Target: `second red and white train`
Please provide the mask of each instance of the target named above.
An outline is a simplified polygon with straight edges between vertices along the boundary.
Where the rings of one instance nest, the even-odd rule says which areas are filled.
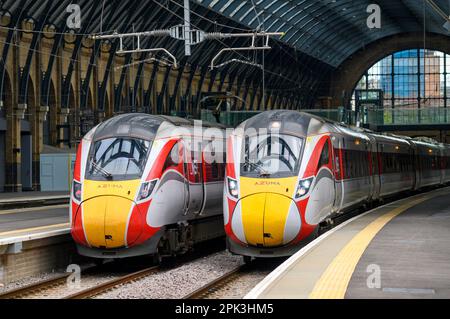
[[[305,244],[316,237],[321,224],[350,210],[379,201],[386,197],[431,186],[438,186],[450,182],[450,145],[442,144],[429,140],[379,134],[358,128],[353,128],[302,112],[278,110],[262,113],[242,123],[228,139],[226,177],[224,196],[224,218],[228,247],[231,252],[249,257],[270,257],[291,255]]]

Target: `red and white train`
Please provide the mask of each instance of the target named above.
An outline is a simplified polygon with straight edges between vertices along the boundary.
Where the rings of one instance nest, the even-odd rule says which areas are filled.
[[[143,114],[125,114],[110,119],[93,128],[82,140],[77,152],[70,208],[71,233],[81,255],[97,258],[120,258],[141,255],[171,256],[185,252],[195,243],[218,237],[223,236],[222,205],[223,184],[225,168],[224,159],[225,155],[224,144],[224,126],[212,124],[195,129],[192,121],[174,117]],[[209,135],[205,132],[209,129],[219,130],[222,134]]]
[[[316,237],[321,224],[359,206],[372,204],[386,197],[431,186],[437,186],[450,182],[450,146],[423,139],[419,140],[398,136],[377,134],[366,130],[349,127],[301,112],[278,110],[262,113],[242,123],[228,139],[227,154],[226,181],[224,192],[224,219],[228,247],[231,252],[245,256],[247,261],[252,257],[270,257],[291,255],[306,243]]]

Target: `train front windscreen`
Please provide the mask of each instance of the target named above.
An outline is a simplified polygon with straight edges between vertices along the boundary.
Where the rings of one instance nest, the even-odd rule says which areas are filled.
[[[241,176],[260,178],[260,177],[273,178],[292,177],[297,175],[299,170],[302,148],[304,140],[301,138],[289,135],[271,134],[263,135],[246,136],[243,145],[243,159],[241,162]]]
[[[96,141],[91,150],[88,162],[87,169],[86,178],[90,180],[129,180],[138,179],[142,176],[152,143],[151,141],[134,138],[122,137],[114,137]]]

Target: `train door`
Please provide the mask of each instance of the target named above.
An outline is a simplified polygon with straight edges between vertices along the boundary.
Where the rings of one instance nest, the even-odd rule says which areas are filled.
[[[339,213],[342,208],[344,196],[344,173],[342,152],[343,144],[342,138],[336,136],[334,140],[335,144],[333,147],[333,167],[335,183],[335,197],[333,207],[333,211]]]
[[[379,177],[380,186],[379,189],[379,195],[380,197],[386,194],[386,190],[384,182],[384,175],[383,156],[384,151],[383,148],[383,144],[379,143],[377,143],[377,158]]]
[[[206,214],[208,215],[221,214],[223,209],[222,205],[224,173],[225,169],[224,160],[224,153],[220,148],[221,142],[217,143],[214,141],[208,141],[203,150],[202,167],[203,171],[204,191],[204,202],[202,210],[202,215]]]
[[[438,166],[440,173],[440,183],[441,185],[444,184],[445,177],[444,162],[444,148],[440,147],[439,146],[438,159]]]
[[[371,149],[370,153],[369,153],[371,157],[371,173],[372,193],[372,200],[377,199],[380,195],[380,185],[381,187],[380,178],[380,170],[376,147]]]
[[[186,214],[192,215],[196,215],[201,213],[202,208],[204,200],[204,185],[203,180],[202,157],[202,143],[199,141],[195,147],[193,143],[186,149],[185,156],[185,174],[187,185],[187,201]]]
[[[412,143],[412,156],[413,160],[414,180],[414,190],[416,190],[420,188],[421,180],[421,164],[420,160],[419,149],[416,144]]]
[[[317,168],[318,173],[316,177],[317,180],[313,194],[312,193],[309,200],[313,202],[316,201],[315,205],[319,208],[320,216],[325,216],[330,214],[333,212],[335,197],[335,193],[336,183],[334,182],[333,165],[333,148],[329,137],[327,137],[321,151]]]

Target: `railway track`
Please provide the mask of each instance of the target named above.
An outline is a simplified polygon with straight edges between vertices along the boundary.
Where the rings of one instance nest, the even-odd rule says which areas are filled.
[[[155,273],[160,270],[160,266],[154,266],[152,267],[146,268],[130,274],[111,280],[99,285],[80,291],[68,296],[67,296],[62,299],[87,299],[103,293],[113,289],[115,289],[124,284],[126,284],[140,279]]]
[[[65,284],[68,277],[73,273],[66,273],[50,279],[45,280],[32,284],[8,291],[0,294],[0,299],[16,299],[25,298],[34,294],[38,293],[42,291],[51,289]]]
[[[218,278],[208,283],[202,287],[187,295],[182,298],[185,299],[204,299],[208,296],[224,288],[229,284],[236,280],[242,275],[248,272],[251,266],[246,264],[239,266]]]
[[[123,284],[131,282],[157,272],[161,268],[158,266],[155,266],[147,268],[107,281],[103,283],[80,291],[64,297],[61,299],[85,299],[93,297],[102,293],[118,287]],[[49,279],[8,291],[0,294],[0,299],[18,299],[30,297],[37,294],[40,294],[45,291],[53,289],[66,284],[68,277],[73,273],[66,273],[53,278]],[[90,272],[95,267],[89,268]]]
[[[62,299],[81,299],[90,298],[105,292],[116,288],[121,285],[137,280],[161,270],[161,266],[152,266],[150,267],[143,268],[135,272],[124,275],[75,293],[62,297]],[[64,273],[53,278],[45,280],[0,293],[0,299],[13,299],[30,298],[37,295],[42,295],[46,291],[61,287],[67,283],[67,279],[73,273]],[[182,256],[174,263],[178,265],[188,262],[210,255],[223,250],[224,248],[222,241],[212,240],[208,243],[197,246],[197,250],[189,255]],[[107,263],[102,266],[93,266],[83,269],[83,274],[89,273],[93,273],[100,268],[107,264]],[[169,267],[173,267],[175,265],[169,265]],[[100,269],[100,273],[104,272]],[[168,266],[166,264],[163,268]]]

